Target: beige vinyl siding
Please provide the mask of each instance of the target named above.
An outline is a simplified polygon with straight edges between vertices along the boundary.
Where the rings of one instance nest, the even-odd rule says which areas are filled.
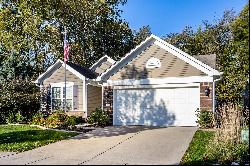
[[[89,116],[91,112],[95,110],[97,107],[101,107],[102,105],[102,89],[101,87],[91,86],[93,85],[88,85],[87,88],[87,115]]]
[[[74,110],[77,111],[83,111],[83,81],[79,78],[76,76],[71,72],[67,70],[66,71],[66,78],[67,82],[74,82],[74,85],[78,85],[78,110]],[[57,83],[64,82],[65,76],[64,67],[62,66],[56,70],[53,74],[44,80],[43,84],[46,86],[47,86],[52,83]]]
[[[117,73],[110,77],[111,80],[132,79],[158,78],[173,77],[180,77],[197,76],[201,76],[206,75],[206,74],[172,54],[154,44],[147,48],[126,65],[123,68],[119,69]],[[161,63],[161,68],[147,69],[146,66],[147,61],[152,57],[154,57],[159,59]]]

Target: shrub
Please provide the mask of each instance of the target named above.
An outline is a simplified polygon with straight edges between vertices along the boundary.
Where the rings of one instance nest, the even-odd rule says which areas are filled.
[[[241,140],[241,132],[242,128],[246,127],[242,120],[243,116],[242,111],[242,106],[241,108],[238,104],[232,103],[227,103],[222,105],[218,108],[218,112],[220,113],[220,127],[216,132],[214,139],[208,146],[207,157],[210,160],[214,160],[220,164],[230,164],[233,162],[241,163],[242,164],[246,164],[243,162],[248,162],[249,164],[249,144],[242,141]]]
[[[6,114],[0,111],[0,124],[2,124],[6,123]]]
[[[202,110],[200,111],[196,111],[198,112],[197,114],[198,118],[197,122],[200,126],[202,128],[212,128],[214,127],[213,112],[206,110]]]
[[[49,115],[47,115],[47,112],[40,112],[33,116],[32,124],[44,126],[51,128],[60,128],[67,129],[69,128],[72,129],[76,127],[74,126],[80,123],[84,122],[82,117],[78,116],[68,116],[65,112],[61,110],[58,110]]]
[[[77,117],[75,116],[69,116],[66,120],[66,126],[73,126],[77,124],[78,124]]]
[[[69,128],[67,127],[72,128],[79,123],[78,121],[78,117],[74,116],[68,116],[64,124],[64,127]]]
[[[11,112],[9,114],[6,119],[6,121],[8,124],[15,123],[22,123],[24,120],[25,119],[19,111],[17,113]]]
[[[12,112],[10,113],[9,114],[6,118],[6,122],[9,124],[14,123],[16,123],[16,118],[15,113]]]
[[[109,121],[109,117],[107,113],[100,108],[96,108],[95,111],[93,111],[87,119],[87,122],[91,124],[93,124],[97,126],[101,126],[103,127],[107,125]]]
[[[214,161],[220,164],[224,164],[229,165],[233,162],[238,162],[241,164],[245,163],[248,159],[249,153],[249,148],[248,144],[231,142],[227,141],[215,140],[213,140],[208,146],[205,158],[211,161]]]
[[[32,81],[20,79],[18,77],[17,79],[9,80],[0,80],[0,113],[1,111],[0,118],[0,123],[17,123],[15,122],[22,121],[29,122],[32,120],[32,116],[38,111],[40,106],[39,101],[40,94],[39,89]]]
[[[53,112],[52,114],[48,116],[47,122],[46,126],[51,128],[55,128],[64,126],[67,118],[68,117],[65,113],[64,111],[60,110]]]
[[[45,115],[43,113],[39,112],[33,116],[32,121],[31,123],[35,125],[46,126],[46,122],[47,124],[46,120],[47,122]]]

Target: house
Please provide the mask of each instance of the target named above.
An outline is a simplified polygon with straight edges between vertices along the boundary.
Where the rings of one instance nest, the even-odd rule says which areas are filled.
[[[99,61],[92,65],[89,69],[69,62],[66,65],[60,60],[53,65],[34,82],[41,87],[48,87],[51,94],[52,110],[58,108],[63,101],[65,84],[64,82],[65,66],[66,70],[67,83],[66,94],[68,110],[67,113],[73,115],[80,115],[86,118],[96,107],[100,107],[109,112],[112,118],[113,125],[139,125],[162,126],[196,126],[197,115],[196,117],[196,110],[206,109],[214,112],[215,100],[215,83],[220,79],[221,73],[215,69],[215,65],[216,55],[207,55],[191,56],[157,37],[152,35],[143,42],[127,54],[117,62],[107,56],[102,57]]]

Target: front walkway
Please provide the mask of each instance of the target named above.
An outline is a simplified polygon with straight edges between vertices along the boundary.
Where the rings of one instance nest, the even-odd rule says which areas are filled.
[[[94,164],[117,164],[121,165],[128,164],[178,164],[186,150],[197,128],[195,127],[174,127],[164,128],[148,127],[131,126],[127,127],[110,127],[97,129],[86,134],[82,134],[68,140],[64,140],[59,142],[48,145],[32,150],[21,153],[11,155],[0,158],[0,164],[4,165],[15,164],[21,165],[36,164],[42,165],[46,164],[69,165],[85,164],[89,165]]]

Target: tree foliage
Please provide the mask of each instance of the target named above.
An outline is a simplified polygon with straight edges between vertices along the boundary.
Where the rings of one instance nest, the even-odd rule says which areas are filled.
[[[225,11],[222,18],[214,21],[213,23],[209,23],[208,21],[204,21],[202,25],[195,31],[192,27],[187,27],[180,33],[171,33],[165,36],[165,40],[191,55],[195,55],[216,54],[217,58],[216,68],[223,73],[222,79],[219,83],[216,90],[217,92],[219,101],[224,102],[236,102],[241,101],[242,97],[242,93],[246,85],[249,78],[249,46],[248,48],[249,37],[248,32],[249,34],[249,15],[248,11],[249,9],[248,3],[238,16],[232,11]]]
[[[139,29],[139,31],[135,32],[134,42],[136,46],[137,45],[138,45],[142,42],[148,37],[152,34],[151,29],[149,26],[149,25],[145,26],[144,26]]]
[[[37,87],[31,82],[27,80],[13,80],[11,81],[1,81],[0,84],[0,92],[1,90],[0,97],[0,124],[5,123],[7,119],[13,119],[12,123],[13,122],[18,119],[16,119],[16,115],[20,115],[24,117],[23,121],[30,121],[32,117],[36,112],[39,108],[39,98],[40,94],[39,92],[39,88]]]
[[[50,65],[56,60],[63,58],[63,33],[66,28],[70,48],[71,61],[82,65],[89,66],[104,55],[108,55],[115,59],[117,59],[129,51],[134,46],[133,41],[133,32],[128,26],[127,22],[123,21],[120,17],[121,12],[118,8],[119,5],[124,5],[127,0],[111,0],[107,1],[91,0],[77,0],[73,1],[59,0],[45,0],[47,1],[33,0],[28,1],[22,0],[0,0],[0,53],[1,57],[0,66],[1,70],[0,77],[5,79],[8,78],[13,78],[21,76],[24,78],[29,77],[36,77],[43,72]]]
[[[249,5],[246,5],[239,15],[230,23],[232,38],[229,43],[222,56],[221,61],[223,69],[223,77],[222,81],[218,86],[218,91],[220,99],[224,101],[233,101],[240,102],[242,98],[242,94],[247,85],[247,81],[249,80],[249,11]]]
[[[0,107],[1,111],[13,111],[20,110],[25,112],[29,103],[34,110],[34,112],[38,109],[37,104],[40,100],[32,95],[37,93],[37,89],[33,87],[35,85],[30,81],[34,80],[58,59],[63,59],[63,44],[64,36],[63,32],[67,30],[67,39],[70,45],[70,51],[71,61],[78,64],[83,65],[87,67],[91,65],[101,57],[107,55],[117,60],[121,56],[128,52],[134,45],[134,35],[127,22],[120,18],[121,11],[118,7],[125,4],[127,0],[76,0],[72,1],[62,0],[46,0],[42,1],[38,0],[0,0],[0,78],[2,91],[0,97]],[[19,91],[21,86],[30,88],[28,91]],[[26,100],[32,100],[32,102],[26,102]],[[32,99],[28,99],[29,95]]]

